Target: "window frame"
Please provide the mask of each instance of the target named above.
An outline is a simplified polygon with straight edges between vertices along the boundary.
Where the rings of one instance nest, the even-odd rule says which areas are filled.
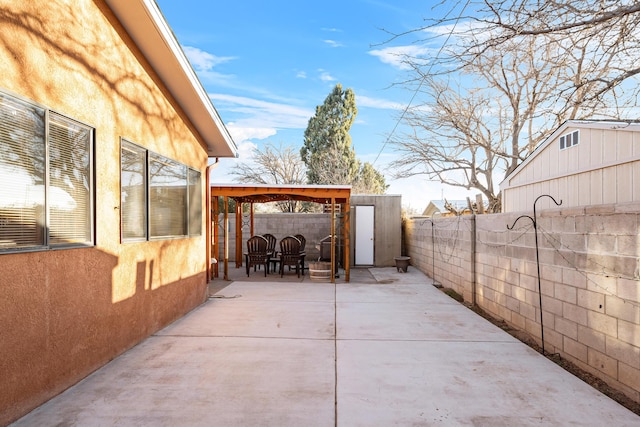
[[[559,139],[559,147],[561,151],[575,146],[579,144],[580,140],[580,135],[579,130],[575,130],[562,135]]]
[[[42,211],[38,218],[35,234],[41,235],[33,240],[33,244],[26,243],[20,246],[0,246],[0,254],[50,251],[95,246],[95,149],[96,131],[95,127],[52,109],[47,106],[0,88],[0,94],[11,102],[23,105],[25,109],[34,112],[38,110],[42,111],[42,144],[37,144],[43,152],[34,154],[35,148],[28,152],[41,162],[43,168],[41,180],[42,184],[30,184],[35,186],[41,185],[44,196],[40,204]],[[57,229],[52,224],[52,217],[63,218],[59,223],[64,223],[64,214],[51,211],[55,209],[64,210],[55,206],[61,199],[55,197],[53,187],[59,192],[65,190],[53,184],[55,180],[61,181],[60,177],[53,177],[51,172],[60,173],[60,169],[52,166],[63,150],[73,146],[64,144],[57,146],[60,141],[54,141],[54,134],[60,131],[52,132],[53,126],[64,127],[71,131],[75,128],[86,132],[85,137],[80,140],[87,145],[80,154],[81,160],[86,166],[85,174],[79,174],[84,180],[86,197],[81,199],[86,205],[80,216],[84,216],[84,224],[80,224],[85,234],[82,239],[75,241],[64,241],[65,237],[56,242],[56,238],[52,236],[52,228]],[[11,168],[16,162],[6,162],[7,168]],[[73,152],[69,148],[70,159],[75,160],[73,156]],[[29,175],[35,171],[26,170]],[[76,228],[76,224],[72,224],[71,229]],[[19,165],[16,170],[22,169]],[[41,160],[37,155],[41,154]],[[73,197],[66,192],[67,196]]]
[[[203,213],[201,196],[202,180],[202,175],[201,171],[148,149],[122,136],[120,140],[120,229],[121,243],[129,243],[149,241],[157,241],[196,237],[202,236],[202,218]],[[178,215],[178,219],[183,218],[183,233],[162,233],[154,235],[152,222],[153,216],[154,203],[161,203],[159,199],[154,201],[152,162],[160,162],[172,167],[182,169],[184,176],[179,178],[184,180],[184,185],[169,186],[165,189],[159,189],[160,192],[170,192],[172,188],[176,189],[182,187],[184,194],[184,210]],[[123,183],[123,147],[136,150],[144,154],[144,210],[144,217],[145,231],[144,236],[134,237],[126,237],[124,231],[124,220],[126,208],[123,202],[123,194],[124,188]],[[192,192],[190,186],[190,180],[193,174],[198,178],[197,204],[199,208],[198,213],[197,226],[193,228],[192,223],[194,219],[192,215]],[[168,196],[170,201],[172,196]]]
[[[120,232],[121,242],[132,242],[147,241],[149,234],[149,227],[148,223],[149,213],[148,211],[149,207],[147,202],[148,198],[148,150],[122,137],[120,140]],[[125,236],[125,228],[124,224],[126,207],[123,201],[124,188],[123,169],[123,149],[140,154],[142,158],[141,167],[142,165],[142,184],[143,188],[141,200],[142,202],[141,212],[142,216],[142,229],[140,234],[136,236]]]

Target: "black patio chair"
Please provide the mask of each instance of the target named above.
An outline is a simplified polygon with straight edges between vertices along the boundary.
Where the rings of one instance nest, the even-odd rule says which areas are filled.
[[[277,238],[272,234],[267,233],[262,235],[268,242],[267,250],[270,260],[270,264],[272,264],[274,273],[276,270],[276,266],[279,262],[278,256],[276,248],[277,242]]]
[[[280,268],[281,278],[284,274],[284,266],[286,265],[290,267],[294,265],[299,278],[300,276],[300,262],[301,264],[300,249],[301,243],[295,236],[287,236],[280,241]]]
[[[264,234],[261,236],[266,239],[268,243],[267,250],[272,256],[276,254],[276,252],[277,238],[272,234]]]
[[[248,239],[247,244],[247,251],[245,254],[247,276],[249,276],[250,271],[250,267],[254,266],[254,271],[256,271],[256,267],[263,265],[265,266],[265,277],[267,276],[270,258],[268,252],[268,240],[261,236],[257,235]]]
[[[305,237],[301,234],[297,234],[293,237],[296,237],[300,242],[301,243],[300,248],[300,255],[301,261],[300,259],[302,274],[304,277],[305,265],[305,261],[306,253],[305,251],[306,241]]]

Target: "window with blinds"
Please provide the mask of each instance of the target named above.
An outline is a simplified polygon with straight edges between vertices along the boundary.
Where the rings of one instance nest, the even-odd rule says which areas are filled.
[[[162,238],[188,236],[187,221],[187,168],[179,163],[162,156],[150,153],[149,164],[149,229],[151,238]]]
[[[49,212],[49,232],[51,245],[86,244],[92,241],[93,220],[92,197],[92,129],[51,112],[49,119],[49,183],[47,196]]]
[[[147,155],[146,150],[131,143],[123,139],[121,142],[121,232],[123,241],[146,240],[148,236],[147,229],[147,162]]]
[[[198,236],[202,234],[202,185],[200,172],[166,157],[148,151],[144,148],[123,139],[121,143],[121,232],[123,241],[155,240],[191,236]]]
[[[0,190],[0,252],[32,250],[43,250],[68,246],[93,245],[93,129],[87,126],[53,112],[46,108],[5,93],[0,92],[0,179],[2,183]]]
[[[201,176],[200,172],[192,169],[188,169],[189,191],[189,236],[198,236],[202,234],[202,204],[201,181]]]

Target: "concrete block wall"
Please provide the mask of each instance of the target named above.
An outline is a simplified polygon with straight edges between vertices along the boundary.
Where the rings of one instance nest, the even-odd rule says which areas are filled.
[[[443,218],[435,220],[429,219],[408,220],[406,224],[406,245],[407,255],[411,257],[411,264],[428,275],[444,287],[450,288],[464,296],[466,301],[472,301],[473,297],[470,286],[465,285],[473,281],[472,260],[472,224],[471,217],[459,217]]]
[[[316,247],[322,239],[330,235],[331,227],[331,220],[328,214],[290,213],[279,213],[265,214],[255,213],[254,218],[254,233],[260,235],[269,233],[274,235],[279,241],[286,236],[298,234],[305,236],[306,242],[305,250],[307,254],[306,261],[317,260],[320,255],[319,251]],[[229,215],[230,244],[229,251],[229,261],[235,262],[235,215]],[[243,248],[246,248],[246,240],[251,237],[250,230],[249,216],[245,215],[243,222]],[[220,239],[223,239],[223,216],[220,214]],[[218,260],[223,260],[223,246],[221,241]]]
[[[602,379],[634,399],[640,402],[640,203],[624,204],[538,211],[537,221],[540,264],[540,279],[545,345],[546,352],[555,352]],[[541,336],[540,318],[541,314],[533,221],[527,218],[519,219],[511,231],[506,225],[513,225],[520,214],[533,215],[527,212],[512,214],[487,215],[440,219],[433,219],[435,239],[431,237],[431,219],[410,220],[406,227],[408,255],[412,257],[412,264],[445,286],[453,288],[469,302],[474,300],[481,308],[517,328],[526,331],[540,342]]]

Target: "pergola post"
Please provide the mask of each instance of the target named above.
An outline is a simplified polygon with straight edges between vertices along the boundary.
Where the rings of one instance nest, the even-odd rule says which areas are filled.
[[[335,278],[336,256],[335,252],[336,244],[335,215],[335,198],[331,197],[331,214],[330,212],[331,217],[331,283],[335,283]]]
[[[235,256],[236,268],[240,268],[242,265],[243,248],[242,241],[242,203],[236,200],[235,208],[236,224],[236,249]]]
[[[255,235],[254,230],[254,204],[252,201],[250,204],[250,236],[254,236]]]
[[[228,272],[229,250],[229,243],[228,234],[229,224],[228,211],[229,209],[228,196],[224,196],[224,280],[229,280]]]
[[[209,225],[212,229],[211,234],[213,238],[213,242],[209,242],[212,248],[211,253],[211,257],[215,259],[216,262],[213,265],[213,277],[219,277],[219,255],[220,251],[219,238],[219,196],[211,197],[211,203],[213,206],[212,210],[212,214],[213,218]]]

